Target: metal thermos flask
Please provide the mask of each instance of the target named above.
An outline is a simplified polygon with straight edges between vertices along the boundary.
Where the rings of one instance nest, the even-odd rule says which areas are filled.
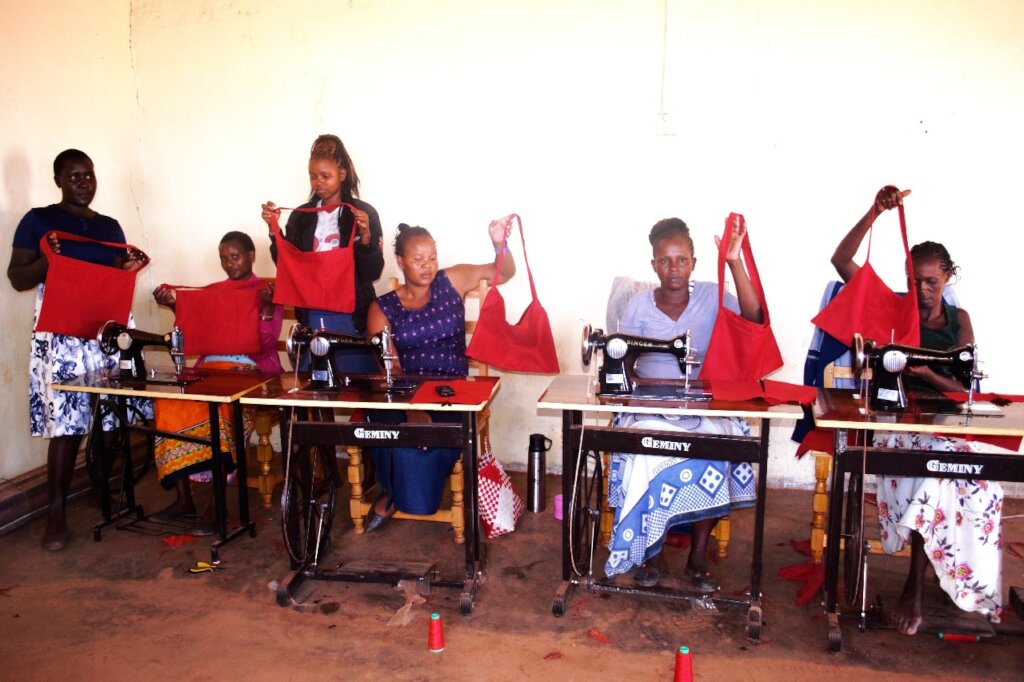
[[[545,484],[546,470],[545,454],[553,442],[542,434],[531,434],[528,456],[527,485],[527,509],[531,512],[540,512],[544,511],[546,500],[546,489]]]

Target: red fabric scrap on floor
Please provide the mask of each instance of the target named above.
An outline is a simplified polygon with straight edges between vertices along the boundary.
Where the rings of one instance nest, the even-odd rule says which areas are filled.
[[[162,538],[162,543],[169,547],[176,548],[188,544],[197,540],[197,537],[189,534],[179,534],[175,535],[172,535]]]
[[[796,605],[804,605],[812,601],[816,594],[823,588],[824,580],[824,567],[822,563],[805,562],[780,568],[777,575],[781,578],[801,583],[797,591],[795,601]],[[791,546],[800,553],[810,557],[810,540],[791,540]]]

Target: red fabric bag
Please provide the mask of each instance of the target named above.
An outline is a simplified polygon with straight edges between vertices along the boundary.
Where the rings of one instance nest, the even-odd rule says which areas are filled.
[[[40,239],[40,250],[49,261],[42,304],[35,330],[91,339],[96,337],[102,325],[111,320],[126,326],[131,310],[137,272],[75,259],[54,252],[48,241],[49,234],[55,234],[59,240],[93,243],[122,250],[136,247],[120,243],[103,242],[60,231],[54,231]]]
[[[913,267],[907,235],[904,205],[898,204],[898,210],[902,240],[906,255],[906,267],[910,290],[903,297],[893,292],[880,278],[869,263],[874,216],[869,230],[867,255],[864,264],[840,290],[830,303],[813,318],[812,322],[828,334],[845,344],[851,344],[855,333],[859,333],[865,338],[881,344],[892,342],[916,347],[920,345],[920,326],[917,295]]]
[[[202,288],[176,287],[175,324],[183,332],[184,350],[186,355],[240,354],[245,355],[257,354],[260,350],[260,339],[258,321],[260,306],[260,291],[264,284],[260,279],[241,281],[226,281],[214,283]]]
[[[352,314],[355,308],[355,277],[354,242],[357,231],[354,226],[349,243],[336,249],[322,252],[304,252],[282,237],[276,215],[271,220],[271,230],[275,238],[278,249],[277,270],[274,297],[274,304]],[[316,207],[290,209],[299,212],[332,211],[340,206],[355,210],[352,204],[342,203]]]
[[[548,315],[539,301],[526,253],[525,238],[520,217],[515,215],[518,224],[523,246],[523,255],[529,277],[532,300],[516,324],[512,325],[506,321],[505,303],[496,285],[491,287],[481,307],[476,327],[466,352],[467,356],[505,371],[511,371],[554,374],[560,372]],[[497,282],[504,254],[504,248],[497,258],[493,283]]]
[[[763,312],[763,322],[757,323],[746,320],[723,305],[724,293],[725,260],[729,245],[733,225],[736,220],[745,225],[744,216],[732,212],[727,219],[718,254],[719,309],[699,378],[709,380],[714,384],[714,380],[740,381],[761,379],[783,366],[783,361],[776,341],[771,329],[769,311],[752,252],[749,235],[745,238],[742,249],[745,265]]]

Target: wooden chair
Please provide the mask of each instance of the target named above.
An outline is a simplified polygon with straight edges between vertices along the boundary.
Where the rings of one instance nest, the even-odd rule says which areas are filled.
[[[247,478],[248,487],[259,491],[263,501],[264,508],[271,508],[274,489],[284,480],[281,455],[273,449],[270,436],[274,425],[280,423],[280,409],[270,407],[257,407],[254,414],[256,443],[250,447],[247,467],[250,474]],[[292,306],[285,306],[284,311],[281,337],[278,341],[277,348],[279,353],[285,352],[285,342],[283,337],[296,321],[295,311]],[[264,278],[265,281],[274,282],[274,278]]]
[[[657,287],[656,283],[637,281],[630,277],[619,276],[613,280],[606,313],[606,330],[610,333],[618,331],[621,314],[628,300],[639,293]],[[607,503],[609,482],[607,474],[603,479],[603,493],[605,502],[602,506],[599,528],[602,543],[606,545],[610,542],[614,521],[615,510]],[[718,558],[725,558],[731,537],[731,524],[728,516],[724,516],[716,523],[711,535],[715,540]],[[610,453],[603,453],[602,462],[606,472],[610,470]]]
[[[812,506],[810,549],[812,563],[821,563],[827,540],[825,529],[827,524],[828,492],[827,482],[831,473],[832,457],[831,452],[812,451],[808,453],[814,456],[815,466],[814,471],[815,483]],[[853,381],[854,377],[850,367],[832,363],[825,369],[823,384],[824,388],[835,388],[838,381],[845,380]],[[879,539],[867,538],[870,554],[885,554]],[[910,557],[910,547],[908,546],[893,555]],[[877,506],[870,498],[865,501],[872,506]]]
[[[448,478],[451,503],[449,507],[443,506],[432,515],[418,515],[396,512],[392,518],[447,523],[452,525],[455,543],[462,545],[465,541],[464,512],[464,489],[463,464],[461,456],[456,462]],[[357,446],[347,446],[349,459],[348,478],[351,488],[350,513],[356,533],[363,534],[365,517],[373,502],[368,496],[362,449]],[[467,304],[475,303],[478,311],[486,297],[490,282],[483,280],[477,288],[467,294]],[[480,443],[488,437],[489,407],[478,414],[478,432]],[[470,358],[469,363],[471,373],[481,376],[488,376],[488,366]],[[466,335],[471,336],[476,326],[476,316],[471,319],[467,308]],[[399,286],[398,278],[390,278],[392,291]]]

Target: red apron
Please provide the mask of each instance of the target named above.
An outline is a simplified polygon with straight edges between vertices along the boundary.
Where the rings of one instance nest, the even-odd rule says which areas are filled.
[[[719,306],[717,316],[699,378],[709,380],[714,384],[714,380],[739,381],[750,381],[759,380],[783,366],[783,360],[771,329],[769,311],[752,252],[749,233],[743,244],[742,252],[748,274],[761,306],[764,318],[762,323],[755,323],[730,310],[723,305],[724,293],[725,257],[728,250],[734,220],[738,219],[745,225],[743,215],[731,213],[727,219],[718,254]]]
[[[271,228],[278,248],[277,271],[273,302],[277,304],[342,313],[353,313],[355,308],[355,279],[354,242],[357,231],[354,223],[349,243],[336,249],[320,252],[304,252],[282,237],[276,215],[271,220]],[[291,209],[300,212],[332,211],[340,206],[355,210],[354,205],[343,203],[316,207]]]
[[[496,285],[504,254],[503,248],[496,260],[493,284],[481,306],[477,324],[466,352],[467,356],[506,371],[554,374],[560,372],[548,315],[539,301],[526,253],[525,238],[520,217],[515,215],[520,231],[523,247],[523,256],[530,283],[532,300],[516,324],[509,324],[506,319],[505,303]]]
[[[126,326],[131,310],[137,272],[75,259],[53,252],[46,235],[40,241],[40,250],[49,261],[42,304],[35,329],[39,332],[49,332],[83,338],[95,338],[103,324],[112,320]],[[60,231],[53,231],[59,240],[93,243],[118,249],[137,248],[126,244],[99,241]]]
[[[909,290],[906,295],[901,296],[893,292],[879,277],[869,263],[871,242],[871,232],[869,231],[868,251],[864,264],[840,290],[833,300],[812,319],[813,323],[844,344],[851,344],[855,333],[859,333],[865,338],[881,344],[894,343],[916,347],[920,345],[920,325],[917,294],[912,261],[907,236],[904,207],[900,203],[898,210],[902,240],[906,255],[906,266]]]
[[[258,322],[261,289],[265,285],[260,279],[241,281],[226,281],[214,283],[202,288],[176,287],[175,324],[183,333],[185,355],[250,355],[260,352],[260,340]]]

